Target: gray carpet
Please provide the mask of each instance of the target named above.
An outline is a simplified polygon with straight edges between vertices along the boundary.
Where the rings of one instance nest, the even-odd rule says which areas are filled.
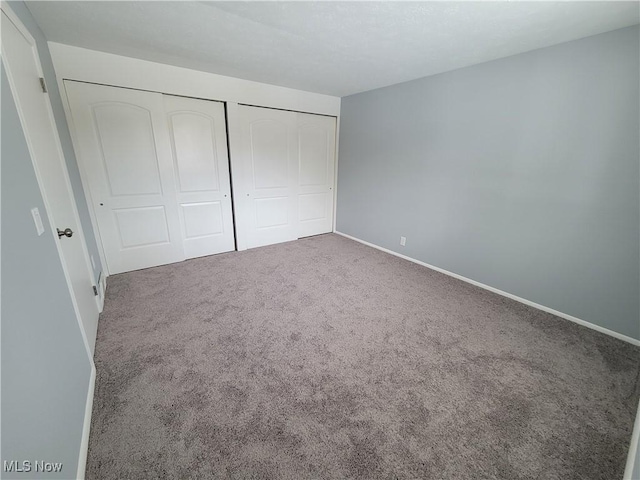
[[[262,479],[527,479],[621,479],[640,391],[640,349],[633,346],[336,235],[330,234],[278,245],[214,256],[110,277],[104,312],[101,316],[96,349],[97,379],[87,471],[89,479],[202,478]]]

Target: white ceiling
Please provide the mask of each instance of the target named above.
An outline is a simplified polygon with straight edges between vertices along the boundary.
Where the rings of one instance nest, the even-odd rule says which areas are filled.
[[[639,2],[448,2],[437,1],[411,2],[106,2],[44,1],[26,3],[48,40],[77,46],[261,82],[338,96],[345,96],[612,30],[639,23]]]

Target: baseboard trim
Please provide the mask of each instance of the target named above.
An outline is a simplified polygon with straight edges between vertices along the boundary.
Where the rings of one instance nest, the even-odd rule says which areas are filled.
[[[640,402],[639,402],[633,431],[628,454],[623,480],[633,480],[632,476],[635,464],[636,456],[636,452],[638,451],[640,440]]]
[[[532,307],[578,324],[599,332],[627,342],[636,346],[640,346],[640,340],[616,332],[567,314],[528,300],[457,274],[432,265],[363,240],[335,230],[336,234],[376,249],[420,265],[468,283]]]
[[[91,364],[91,373],[85,408],[85,412],[81,442],[78,463],[76,478],[79,480],[84,480],[88,453],[89,439],[90,430],[96,378],[96,369],[92,361]]]
[[[102,313],[104,306],[107,282],[108,276],[103,273],[103,275],[100,279],[99,286],[98,284],[98,289],[99,293],[97,301],[98,301],[98,307],[99,313]]]

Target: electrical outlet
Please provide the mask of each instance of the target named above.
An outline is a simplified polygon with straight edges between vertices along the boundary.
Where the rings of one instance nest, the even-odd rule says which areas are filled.
[[[401,246],[405,246],[406,244],[406,237],[402,236],[400,238],[400,244]]]

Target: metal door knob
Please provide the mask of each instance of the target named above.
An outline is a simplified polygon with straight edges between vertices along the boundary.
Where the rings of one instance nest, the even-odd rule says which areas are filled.
[[[68,237],[72,237],[73,233],[73,231],[69,228],[67,228],[63,231],[57,228],[57,232],[60,239],[61,238],[64,236]]]

